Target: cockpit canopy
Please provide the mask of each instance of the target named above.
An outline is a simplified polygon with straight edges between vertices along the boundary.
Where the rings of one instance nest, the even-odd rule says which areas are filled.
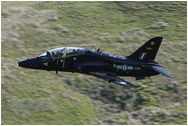
[[[45,56],[49,56],[47,55],[51,56],[52,59],[58,59],[71,56],[75,56],[84,54],[85,49],[84,48],[70,47],[62,47],[60,48],[56,48],[48,51],[40,55],[39,57]]]

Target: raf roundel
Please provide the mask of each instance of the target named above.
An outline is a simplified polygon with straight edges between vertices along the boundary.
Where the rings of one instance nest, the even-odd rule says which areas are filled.
[[[116,64],[113,64],[113,67],[116,67]]]
[[[125,71],[127,70],[127,65],[123,65],[122,69]]]

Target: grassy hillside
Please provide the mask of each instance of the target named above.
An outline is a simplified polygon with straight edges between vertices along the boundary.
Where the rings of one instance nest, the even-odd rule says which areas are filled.
[[[187,49],[187,2],[181,2],[105,2],[70,2],[2,2],[2,10],[1,14],[2,22],[1,55],[1,71],[2,84],[1,88],[2,96],[1,106],[2,114],[2,124],[10,125],[13,124],[52,124],[56,125],[61,124],[132,124],[187,124],[187,77],[186,73],[187,61],[186,53]],[[124,88],[98,79],[94,77],[73,73],[60,73],[56,76],[55,72],[40,71],[20,68],[16,66],[17,62],[24,59],[34,57],[46,51],[57,47],[70,46],[83,47],[93,49],[101,48],[101,51],[124,56],[129,55],[146,41],[151,38],[158,36],[164,37],[162,44],[156,59],[167,71],[175,77],[175,79],[169,79],[161,75],[140,81],[135,81],[134,78],[123,78],[139,86],[138,88]]]

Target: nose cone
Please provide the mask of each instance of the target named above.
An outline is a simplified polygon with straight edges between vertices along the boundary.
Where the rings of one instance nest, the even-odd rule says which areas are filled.
[[[25,67],[28,68],[31,64],[26,60],[24,60],[17,63],[17,65],[21,67]]]
[[[40,63],[41,62],[39,58],[35,57],[37,58],[33,58],[21,61],[17,63],[18,66],[26,68],[30,68],[37,69],[39,67]]]

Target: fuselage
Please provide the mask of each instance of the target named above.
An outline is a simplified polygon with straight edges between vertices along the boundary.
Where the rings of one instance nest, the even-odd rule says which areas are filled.
[[[62,49],[60,49],[64,51],[58,52],[53,50],[51,51],[47,51],[46,53],[34,58],[29,59],[22,61],[18,63],[19,66],[34,69],[46,70],[51,71],[58,71],[73,72],[84,73],[102,71],[106,71],[110,72],[115,73],[119,76],[151,76],[160,74],[158,73],[151,68],[151,66],[162,66],[160,65],[154,61],[142,61],[129,59],[129,58],[116,55],[112,54],[95,51],[89,49],[79,48],[75,48],[78,50],[82,50],[78,52],[74,51],[74,47],[65,47],[66,51]],[[72,49],[70,54],[70,49]],[[59,54],[62,53],[61,55]]]

